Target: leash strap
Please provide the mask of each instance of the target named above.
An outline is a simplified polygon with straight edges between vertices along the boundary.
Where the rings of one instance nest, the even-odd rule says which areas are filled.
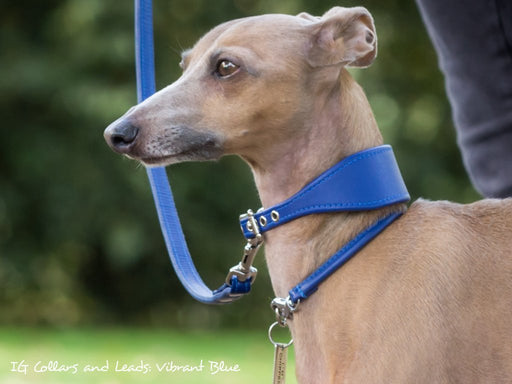
[[[204,303],[225,303],[234,301],[250,290],[251,279],[239,283],[236,276],[232,277],[230,284],[223,284],[219,289],[212,291],[207,287],[198,274],[188,250],[177,212],[166,172],[164,167],[155,167],[153,168],[146,168],[164,238],[171,261],[178,277],[188,292],[196,299]],[[135,31],[136,53],[137,94],[139,103],[152,95],[156,91],[155,83],[152,3],[152,0],[135,0]]]
[[[410,198],[390,145],[383,145],[362,151],[347,157],[315,179],[295,195],[283,202],[273,207],[257,212],[254,216],[259,228],[259,232],[263,233],[285,223],[305,215],[316,213],[371,210],[398,203],[407,202]],[[245,238],[251,238],[255,236],[253,224],[250,217],[241,216],[240,223]]]

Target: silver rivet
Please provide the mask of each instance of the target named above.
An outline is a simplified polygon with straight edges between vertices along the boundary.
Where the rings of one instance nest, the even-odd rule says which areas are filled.
[[[259,218],[259,222],[262,227],[264,227],[267,223],[267,219],[263,216],[262,216]]]
[[[254,232],[254,230],[252,226],[252,223],[249,221],[248,220],[246,227],[247,225],[247,230],[250,232]]]
[[[274,209],[271,213],[271,217],[272,221],[276,222],[278,221],[280,217],[278,212],[275,210]]]

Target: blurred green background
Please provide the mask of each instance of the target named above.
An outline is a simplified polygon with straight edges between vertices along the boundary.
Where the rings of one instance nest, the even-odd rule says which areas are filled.
[[[262,254],[256,263],[261,273],[250,296],[230,306],[212,307],[197,303],[185,293],[173,272],[164,247],[144,168],[111,152],[102,138],[103,129],[136,102],[133,36],[133,3],[129,1],[99,0],[20,0],[2,2],[0,17],[0,102],[1,120],[0,181],[0,325],[57,328],[111,326],[187,330],[249,329],[264,332],[273,317],[268,305],[272,294]],[[374,14],[379,42],[379,57],[370,69],[351,71],[365,89],[387,143],[392,144],[412,196],[466,202],[478,199],[463,169],[440,72],[435,55],[413,0],[336,1],[332,0],[154,0],[157,89],[179,78],[179,54],[212,27],[229,19],[264,13],[297,13],[305,11],[319,16],[334,5],[364,5]],[[205,281],[214,287],[222,281],[228,268],[239,260],[244,243],[238,227],[238,214],[260,206],[248,167],[238,158],[223,158],[219,163],[181,164],[168,170],[191,253]]]

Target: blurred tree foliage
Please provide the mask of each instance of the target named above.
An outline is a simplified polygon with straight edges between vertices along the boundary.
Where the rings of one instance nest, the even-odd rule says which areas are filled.
[[[144,169],[137,164],[112,153],[103,142],[102,130],[136,102],[134,83],[133,32],[133,3],[110,0],[21,0],[3,3],[0,18],[0,98],[2,147],[0,155],[0,323],[62,326],[100,323],[208,327],[268,322],[272,317],[267,303],[272,294],[262,254],[256,263],[261,272],[251,296],[231,306],[211,307],[194,302],[178,283],[167,258]],[[437,61],[413,0],[377,0],[356,2],[349,0],[343,6],[364,5],[374,14],[379,38],[379,57],[371,68],[352,72],[365,88],[387,142],[393,144],[413,198],[449,199],[465,203],[477,198],[463,171]],[[250,207],[258,208],[257,194],[247,166],[238,158],[226,158],[217,163],[185,164],[172,167],[169,172],[185,231],[198,267],[211,287],[222,282],[228,267],[238,261],[244,243],[238,229],[237,215]],[[331,0],[216,0],[154,0],[158,89],[179,77],[179,52],[190,46],[207,30],[225,20],[261,13],[298,13],[302,11],[320,15],[339,2]]]

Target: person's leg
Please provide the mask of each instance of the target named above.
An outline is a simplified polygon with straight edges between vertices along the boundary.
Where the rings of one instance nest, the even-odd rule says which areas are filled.
[[[447,92],[453,111],[454,122],[458,133],[458,142],[461,149],[465,166],[476,189],[487,197],[501,197],[512,196],[512,0],[416,0],[430,36],[438,54],[440,68],[445,76]]]

